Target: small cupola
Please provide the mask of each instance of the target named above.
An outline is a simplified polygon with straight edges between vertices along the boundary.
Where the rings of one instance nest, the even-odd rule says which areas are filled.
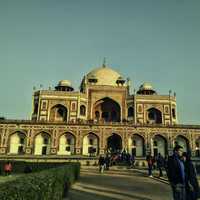
[[[156,94],[156,91],[155,91],[150,83],[145,82],[145,83],[142,84],[137,92],[137,94],[146,95],[151,95]]]
[[[71,82],[67,80],[61,80],[55,88],[56,91],[72,91],[75,89],[71,86]]]

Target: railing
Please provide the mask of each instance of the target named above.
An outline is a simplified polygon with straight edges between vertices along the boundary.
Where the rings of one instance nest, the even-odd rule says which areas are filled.
[[[5,119],[1,120],[0,118],[0,124],[45,124],[50,125],[48,124],[61,125],[83,125],[96,126],[101,125],[110,126],[108,125],[117,126],[125,126],[144,127],[153,127],[160,128],[158,127],[179,128],[189,128],[200,129],[200,125],[178,124],[171,125],[157,124],[138,124],[140,123],[134,124],[135,123],[130,121],[116,122],[107,122],[103,121],[85,120],[80,120],[65,122],[58,122],[44,121],[26,120],[21,120]]]

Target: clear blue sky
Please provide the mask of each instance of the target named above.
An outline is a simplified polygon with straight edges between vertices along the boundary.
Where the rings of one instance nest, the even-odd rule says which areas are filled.
[[[92,69],[101,65],[103,61],[103,57],[107,57],[107,64],[124,75],[124,77],[130,77],[135,88],[145,81],[151,82],[158,93],[168,94],[169,89],[177,93],[178,114],[180,123],[188,123],[199,124],[200,120],[200,9],[200,0],[194,0],[74,0],[0,0],[0,90],[1,94],[0,107],[0,115],[7,118],[26,119],[30,117],[31,113],[33,86],[37,87],[41,84],[46,88],[53,86],[61,79],[68,79],[72,81],[73,85],[77,90],[83,75]]]

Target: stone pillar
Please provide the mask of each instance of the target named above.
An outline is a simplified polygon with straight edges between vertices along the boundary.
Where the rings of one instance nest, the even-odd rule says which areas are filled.
[[[167,145],[168,149],[166,150],[169,152],[167,152],[170,157],[173,153],[173,137],[169,135],[168,138],[168,147]]]
[[[151,150],[147,145],[146,148],[145,155],[147,155],[151,154]]]
[[[80,131],[78,127],[77,126],[76,135],[76,139],[75,150],[75,154],[80,155],[81,155],[82,151],[81,144],[81,138],[82,140],[81,133],[81,129]]]
[[[105,128],[101,128],[100,131],[100,135],[99,150],[99,155],[103,155],[107,153],[107,144],[106,133]]]
[[[151,143],[149,135],[150,133],[148,130],[145,135],[145,144],[144,144],[146,148],[145,147],[146,152],[145,150],[145,156],[146,156],[152,153],[151,150]]]
[[[31,137],[32,133],[32,129],[28,130],[27,134],[27,138],[25,150],[25,154],[31,155],[30,154],[34,153],[33,150],[34,152],[34,148],[31,142],[32,142],[32,138]]]
[[[9,138],[8,133],[9,135],[9,130],[7,129],[4,130],[3,139],[3,145],[2,148],[5,149],[1,151],[3,152],[1,153],[6,154],[9,152]]]
[[[196,139],[195,134],[191,132],[190,135],[190,137],[189,142],[190,140],[189,144],[191,152],[191,156],[194,157],[196,157]]]
[[[1,142],[0,146],[1,144],[0,150],[0,154],[6,154],[7,152],[7,144],[8,146],[6,139],[7,141],[6,136],[6,131],[4,128],[2,132],[1,135],[2,133],[1,138]]]
[[[53,129],[51,140],[51,143],[50,154],[55,155],[57,154],[57,135],[58,131],[55,127],[55,129]]]

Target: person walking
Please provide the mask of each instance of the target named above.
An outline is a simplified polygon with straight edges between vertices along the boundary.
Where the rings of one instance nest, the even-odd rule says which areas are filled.
[[[99,172],[102,173],[104,172],[105,162],[105,160],[103,156],[101,155],[100,154],[99,161]]]
[[[128,167],[131,167],[131,156],[128,152],[126,155],[126,163]]]
[[[135,164],[135,156],[133,154],[131,157],[131,168],[134,168]]]
[[[178,145],[177,144],[174,148],[173,155],[169,157],[167,165],[167,174],[170,184],[172,188],[173,196],[174,200],[186,200],[185,183],[185,169],[184,164],[181,158],[182,156],[182,146]]]
[[[164,160],[163,156],[159,153],[156,160],[157,164],[157,167],[159,171],[159,178],[163,176],[163,174],[162,170],[164,166]]]
[[[199,191],[199,186],[197,178],[197,175],[195,167],[192,162],[191,159],[191,155],[190,157],[189,153],[184,152],[183,154],[183,158],[185,166],[186,180],[186,200],[197,200],[199,196],[200,198]]]
[[[108,154],[107,154],[105,158],[105,169],[108,170],[109,170],[110,164],[110,158]]]
[[[147,158],[146,158],[148,166],[148,176],[150,177],[154,177],[152,175],[153,161],[153,156],[152,158],[151,154],[147,155]]]

